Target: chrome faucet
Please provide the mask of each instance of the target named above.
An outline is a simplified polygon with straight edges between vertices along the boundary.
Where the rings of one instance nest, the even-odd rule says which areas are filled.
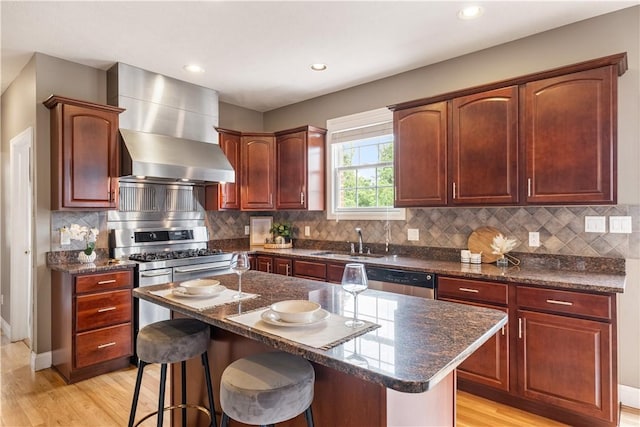
[[[358,236],[358,252],[359,254],[363,254],[363,241],[362,232],[361,228],[358,227],[354,229],[357,232]]]

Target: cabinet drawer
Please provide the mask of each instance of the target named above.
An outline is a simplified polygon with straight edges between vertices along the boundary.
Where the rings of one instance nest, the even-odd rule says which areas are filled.
[[[76,299],[76,332],[99,328],[131,321],[131,315],[132,299],[131,290],[120,290],[122,291],[105,292],[97,294],[78,296]]]
[[[327,264],[326,279],[327,282],[336,283],[341,283],[344,270],[345,266],[344,264]]]
[[[124,357],[132,355],[132,323],[125,324],[82,333],[76,335],[75,368],[80,368],[117,358]]]
[[[296,277],[305,277],[315,279],[319,279],[323,281],[326,279],[326,265],[325,263],[305,261],[295,260],[294,263],[294,273]]]
[[[437,288],[438,298],[442,297],[457,298],[476,301],[506,305],[508,301],[508,285],[504,284],[464,279],[444,277],[438,277],[438,283]]]
[[[75,293],[81,293],[110,290],[125,287],[132,287],[133,281],[133,275],[131,270],[124,271],[115,271],[96,274],[82,275],[75,276]]]
[[[576,292],[535,288],[525,287],[518,287],[517,292],[517,306],[548,311],[594,317],[605,319],[611,319],[612,315],[612,304],[611,297],[604,295],[587,294]]]

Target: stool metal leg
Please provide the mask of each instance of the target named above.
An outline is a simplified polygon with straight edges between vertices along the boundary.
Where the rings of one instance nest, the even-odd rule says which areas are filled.
[[[186,426],[186,416],[187,416],[186,412],[187,408],[186,403],[187,402],[186,397],[186,361],[181,361],[181,381],[182,399],[181,403],[182,407],[181,413],[182,425],[184,427]]]
[[[144,367],[148,364],[145,362],[140,360],[138,369],[136,382],[133,399],[128,425],[128,427],[133,427],[134,423],[138,400],[140,391]]]
[[[305,416],[307,424],[308,427],[314,427],[314,423],[311,405],[305,410]]]
[[[164,409],[165,387],[166,383],[167,367],[167,363],[162,363],[161,366],[160,390],[159,397],[158,405],[157,422],[157,427],[162,427],[163,423]]]
[[[208,353],[205,351],[201,356],[202,363],[204,368],[205,380],[207,388],[209,405],[210,415],[211,427],[217,427],[217,422],[214,404],[213,389],[211,381],[211,376],[208,358]]]
[[[223,410],[222,415],[220,427],[228,427],[229,421],[229,417]]]

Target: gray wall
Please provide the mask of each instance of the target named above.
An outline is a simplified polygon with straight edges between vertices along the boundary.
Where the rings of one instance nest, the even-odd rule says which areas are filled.
[[[19,76],[4,93],[1,99],[1,133],[0,148],[2,161],[1,165],[0,218],[0,233],[3,237],[0,241],[0,290],[5,299],[0,310],[4,322],[9,323],[10,315],[10,270],[11,246],[9,241],[11,225],[9,215],[10,199],[10,140],[29,127],[36,128],[36,110],[35,106],[36,72],[35,60],[33,57],[24,68]]]
[[[54,94],[95,102],[106,103],[106,72],[42,54],[35,54],[20,75],[2,95],[2,140],[3,160],[8,152],[9,140],[29,125],[35,128],[33,156],[34,168],[34,226],[33,230],[34,300],[34,332],[32,349],[35,354],[42,354],[51,350],[50,271],[46,265],[46,254],[51,250],[50,171],[50,112],[42,103],[49,95]],[[7,216],[9,204],[5,199],[9,193],[6,188],[9,165],[7,159],[2,163],[3,189],[2,217],[3,221],[3,237],[8,235],[6,231],[12,226]],[[10,254],[10,246],[6,237],[3,241],[2,262],[2,292],[9,288]],[[2,316],[5,321],[9,319],[4,310]],[[5,295],[5,307],[8,299]]]
[[[219,102],[219,126],[223,128],[228,129],[249,132],[262,132],[264,127],[263,120],[263,114],[260,112],[248,109],[231,104]]]

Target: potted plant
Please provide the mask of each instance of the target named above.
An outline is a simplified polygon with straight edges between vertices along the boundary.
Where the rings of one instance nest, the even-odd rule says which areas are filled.
[[[283,244],[291,242],[292,234],[292,228],[290,224],[286,222],[280,222],[273,224],[269,231],[272,234],[273,242],[277,244]]]
[[[86,226],[81,226],[77,224],[71,224],[68,231],[72,240],[83,240],[85,243],[85,249],[78,254],[78,258],[80,262],[87,263],[93,262],[96,257],[95,247],[96,241],[99,231],[97,228],[89,228]]]

